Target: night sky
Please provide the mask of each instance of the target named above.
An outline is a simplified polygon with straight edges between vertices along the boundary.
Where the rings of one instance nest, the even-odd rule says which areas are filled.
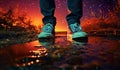
[[[34,24],[39,25],[37,24],[42,24],[42,19],[43,15],[40,12],[39,4],[39,0],[0,0],[0,10],[7,10],[11,7],[17,9],[18,9],[19,13],[21,13],[26,12],[29,17],[31,17],[32,20]],[[82,21],[84,21],[85,17],[90,18],[92,18],[92,15],[89,13],[94,12],[94,14],[98,14],[100,11],[101,10],[104,15],[104,16],[110,11],[112,11],[117,4],[119,0],[83,0],[83,16],[81,20]],[[67,9],[67,5],[66,0],[55,0],[56,2],[56,8],[55,15],[57,18],[57,25],[56,29],[59,30],[66,30],[67,26],[66,20],[65,19],[68,12]]]

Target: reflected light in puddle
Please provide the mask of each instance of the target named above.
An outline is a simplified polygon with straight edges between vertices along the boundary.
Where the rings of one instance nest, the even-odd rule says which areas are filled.
[[[31,42],[30,44],[37,47],[38,46],[43,46],[41,45],[40,44],[38,40]]]
[[[35,62],[31,61],[31,65],[32,64]]]
[[[32,64],[30,62],[26,65],[30,66]]]
[[[67,34],[67,40],[72,42],[72,34]]]
[[[25,67],[26,65],[27,64],[23,63],[22,66]]]
[[[37,59],[36,62],[37,63],[41,61]]]
[[[30,42],[29,43],[24,43],[24,44],[17,44],[17,45],[13,45],[11,47],[8,47],[5,51],[7,52],[8,50],[11,50],[11,52],[13,53],[12,55],[14,56],[19,57],[19,56],[23,56],[23,57],[27,55],[30,53],[30,51],[34,51],[34,50],[37,50],[38,48],[36,48],[35,46],[42,46],[39,44],[39,41],[37,40],[36,41]],[[41,49],[39,48],[39,49]]]

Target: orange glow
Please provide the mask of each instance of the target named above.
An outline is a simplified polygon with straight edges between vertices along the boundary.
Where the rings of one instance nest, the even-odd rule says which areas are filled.
[[[56,25],[56,27],[55,31],[67,31],[67,26],[65,25],[63,25],[59,23]]]
[[[36,26],[43,24],[41,23],[43,22],[38,19],[40,18],[34,18],[33,20],[33,24]]]
[[[42,20],[43,16],[39,13],[38,14],[40,15],[34,14],[32,14],[30,15],[33,25],[35,25],[37,28],[40,24],[41,27],[43,24]],[[55,28],[56,31],[66,31],[67,29],[67,22],[65,22],[63,23],[59,18],[58,16],[57,18],[56,16],[57,19],[56,23],[57,21]]]
[[[42,20],[43,16],[39,13],[39,10],[38,12],[34,11],[34,12],[29,13],[29,15],[31,18],[33,25],[37,26],[42,24]]]
[[[100,22],[99,21],[99,19],[94,17],[90,19],[86,18],[82,23],[87,24],[91,24]]]
[[[56,28],[55,26],[55,31],[66,31],[67,29],[67,23],[61,24],[61,21],[57,21]],[[32,22],[34,26],[35,25],[37,28],[40,24],[42,27],[43,23],[41,20],[43,18],[37,18],[37,15],[35,18],[33,15],[32,19],[33,17],[32,21],[34,22]]]

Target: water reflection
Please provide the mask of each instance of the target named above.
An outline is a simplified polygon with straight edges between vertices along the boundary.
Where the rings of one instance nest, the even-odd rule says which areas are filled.
[[[49,39],[43,40],[41,40],[28,43],[23,44],[19,44],[3,48],[0,49],[0,54],[1,58],[0,59],[1,61],[0,66],[0,70],[38,70],[120,70],[118,69],[120,65],[120,63],[119,65],[120,59],[120,53],[119,55],[120,47],[120,40],[114,40],[106,38],[100,37],[89,37],[88,42],[89,43],[84,42],[72,41],[68,41],[67,37],[63,36],[64,37],[56,37],[55,39],[47,40]]]
[[[48,49],[49,48],[55,44],[55,39],[53,38],[51,39],[38,39],[40,44],[44,46],[44,47]]]

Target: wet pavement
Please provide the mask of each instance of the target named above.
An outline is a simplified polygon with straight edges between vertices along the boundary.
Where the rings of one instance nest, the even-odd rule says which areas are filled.
[[[69,38],[65,36],[59,36],[54,39],[48,40],[49,39],[43,40],[37,40],[32,42],[21,44],[14,45],[3,48],[0,48],[0,70],[120,70],[120,40],[116,38],[102,37],[88,37],[88,42],[80,42],[71,40],[71,38],[67,39]]]

